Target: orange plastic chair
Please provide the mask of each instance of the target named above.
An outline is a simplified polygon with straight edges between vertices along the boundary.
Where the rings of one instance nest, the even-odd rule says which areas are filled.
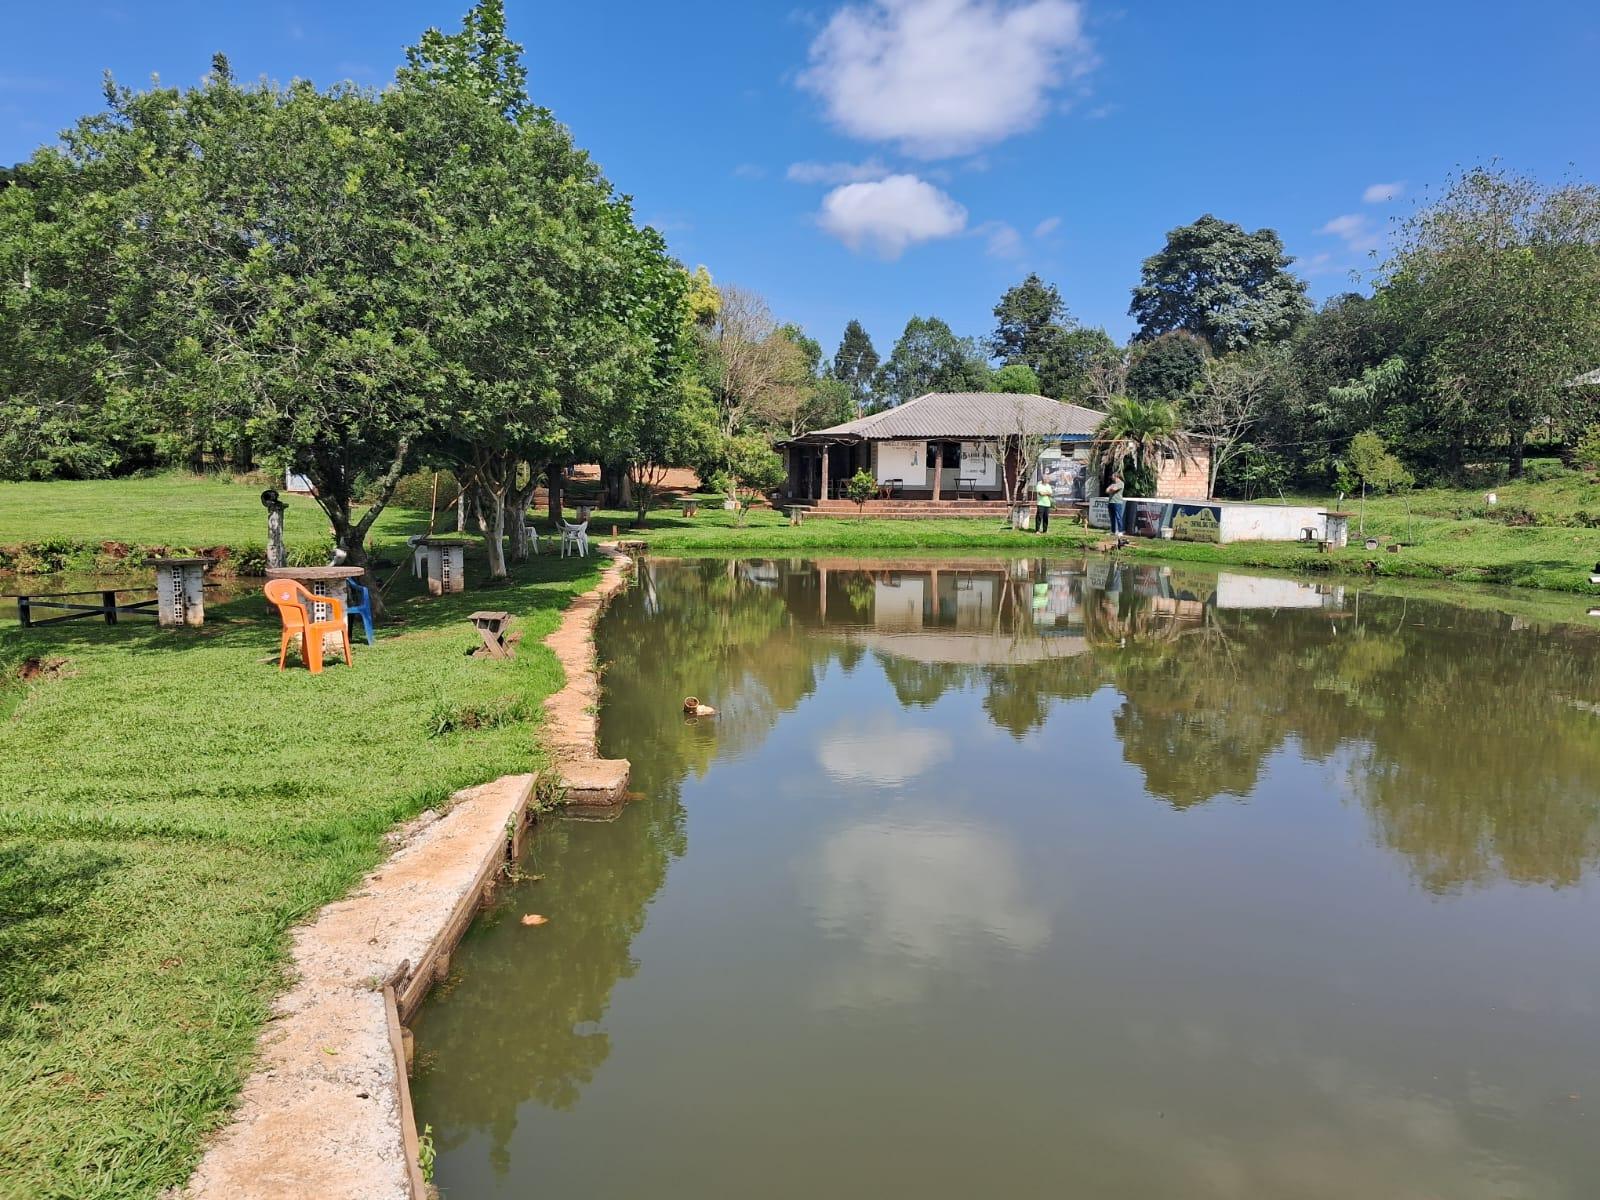
[[[299,637],[301,658],[313,675],[322,672],[323,634],[336,632],[341,636],[345,663],[353,666],[351,648],[344,602],[336,597],[315,595],[295,580],[272,580],[265,585],[265,595],[277,608],[282,624],[279,665],[280,671],[284,669],[288,647],[292,639]],[[319,622],[312,619],[315,604],[325,604],[330,610],[329,619]]]

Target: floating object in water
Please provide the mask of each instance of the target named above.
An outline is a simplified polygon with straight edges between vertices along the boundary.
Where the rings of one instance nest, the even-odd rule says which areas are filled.
[[[521,923],[526,926],[538,926],[548,923],[548,918],[539,914],[524,914],[521,919]]]
[[[703,704],[695,696],[688,696],[683,703],[683,710],[687,715],[701,717],[716,716],[716,709],[711,706]]]

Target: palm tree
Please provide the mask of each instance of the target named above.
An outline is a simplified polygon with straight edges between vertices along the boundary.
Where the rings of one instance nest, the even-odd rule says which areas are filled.
[[[1106,403],[1106,415],[1096,429],[1093,451],[1096,462],[1108,462],[1119,468],[1126,462],[1131,462],[1135,471],[1148,475],[1153,484],[1156,463],[1163,459],[1176,459],[1186,464],[1195,461],[1188,438],[1182,432],[1176,408],[1166,400],[1154,399],[1142,402],[1128,396],[1112,396]]]

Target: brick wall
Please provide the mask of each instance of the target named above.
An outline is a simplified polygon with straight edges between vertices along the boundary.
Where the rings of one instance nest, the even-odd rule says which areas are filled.
[[[1204,500],[1209,498],[1208,489],[1211,450],[1209,444],[1198,443],[1191,446],[1193,457],[1189,462],[1178,459],[1162,460],[1157,471],[1157,485],[1155,491],[1157,497],[1188,500]]]

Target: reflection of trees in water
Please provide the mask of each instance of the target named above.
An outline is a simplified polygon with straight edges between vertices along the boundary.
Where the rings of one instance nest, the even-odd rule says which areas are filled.
[[[1291,739],[1314,762],[1348,751],[1350,781],[1384,843],[1405,854],[1423,885],[1439,889],[1504,878],[1558,884],[1573,882],[1600,857],[1600,717],[1579,705],[1600,701],[1594,644],[1563,629],[1530,627],[1498,613],[1366,595],[1357,602],[1361,617],[1317,609],[1221,610],[1206,602],[1214,577],[1103,565],[1046,575],[1044,564],[1023,562],[988,572],[999,588],[983,629],[954,625],[932,601],[925,632],[994,633],[1002,645],[1034,645],[1056,625],[1036,628],[1035,586],[1045,581],[1071,595],[1072,611],[1058,618],[1082,633],[1081,651],[1000,666],[934,661],[875,647],[871,653],[902,704],[927,707],[957,688],[981,689],[988,717],[1019,739],[1042,726],[1053,704],[1113,685],[1124,699],[1112,722],[1125,760],[1139,769],[1151,794],[1179,808],[1255,792],[1264,760]],[[659,612],[621,611],[603,626],[606,657],[627,663],[627,692],[608,691],[608,730],[623,730],[645,791],[672,791],[685,774],[759,742],[781,715],[810,693],[833,657],[852,667],[862,651],[846,635],[869,618],[873,580],[916,573],[907,567],[830,571],[828,637],[823,634],[818,573],[805,562],[769,563],[758,587],[723,562],[654,563]],[[686,726],[661,695],[713,695],[723,712],[714,728]]]
[[[530,1099],[557,1111],[571,1108],[611,1051],[608,1037],[599,1027],[616,983],[634,972],[631,944],[643,926],[647,908],[665,880],[668,863],[685,850],[682,809],[674,798],[635,804],[616,822],[603,828],[560,820],[540,827],[528,870],[538,871],[540,862],[556,863],[544,882],[513,890],[498,921],[473,931],[472,964],[458,984],[432,1007],[421,1025],[421,1044],[429,1055],[449,1056],[450,1070],[418,1075],[418,1102],[426,1112],[449,1115],[439,1131],[441,1149],[455,1149],[473,1129],[490,1131],[492,1166],[502,1174],[508,1167],[519,1106]],[[553,913],[551,923],[533,932],[521,926],[517,918],[523,910]]]
[[[1574,884],[1600,860],[1600,694],[1595,645],[1562,630],[1522,627],[1499,614],[1364,596],[1360,621],[1315,610],[1226,611],[1125,588],[1107,591],[1073,582],[1082,652],[1001,666],[924,662],[870,651],[904,705],[926,705],[957,688],[983,689],[987,716],[1019,739],[1042,726],[1054,702],[1114,686],[1123,697],[1112,723],[1125,760],[1141,770],[1148,792],[1178,808],[1255,792],[1264,760],[1291,739],[1314,762],[1345,755],[1350,783],[1380,842],[1403,854],[1421,885],[1438,892],[1505,879],[1556,886]],[[632,973],[631,944],[685,839],[681,780],[760,742],[783,714],[813,692],[830,661],[852,670],[868,652],[822,627],[816,574],[803,564],[780,564],[756,578],[711,561],[649,564],[650,584],[624,596],[600,628],[601,653],[608,666],[605,749],[631,758],[642,800],[604,829],[555,822],[536,841],[538,859],[557,864],[526,899],[557,918],[532,936],[515,923],[516,912],[472,936],[516,943],[474,953],[472,969],[423,1025],[423,1047],[453,1056],[451,1070],[419,1078],[419,1098],[427,1111],[452,1115],[440,1145],[458,1146],[469,1129],[490,1130],[495,1168],[505,1169],[519,1105],[529,1099],[558,1110],[572,1106],[611,1050],[600,1023],[616,983]],[[1029,604],[1031,578],[1013,579],[995,611],[998,629],[1017,642],[1038,638]],[[711,699],[722,715],[698,724],[685,721],[677,704],[688,693]],[[860,606],[830,603],[830,611],[859,622]]]

